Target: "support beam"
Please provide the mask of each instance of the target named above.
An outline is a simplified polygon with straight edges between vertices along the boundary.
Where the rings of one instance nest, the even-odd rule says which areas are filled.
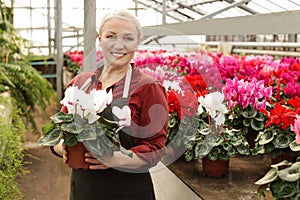
[[[47,22],[48,38],[48,54],[51,55],[52,55],[52,42],[51,27],[51,21],[50,6],[50,0],[47,0]]]
[[[223,8],[212,13],[206,15],[200,18],[203,19],[207,19],[212,17],[218,14],[230,9],[241,5],[249,2],[250,1],[252,0],[241,0],[241,1],[230,4],[230,5]]]
[[[91,71],[95,69],[96,67],[96,39],[97,35],[96,28],[96,0],[84,0],[84,64],[83,71]]]
[[[62,40],[62,0],[55,0],[55,8],[56,15],[55,26],[56,32],[55,30],[56,57],[56,76],[57,74],[56,81],[56,90],[59,101],[62,97],[62,85],[63,87],[62,79],[63,59],[63,52],[62,47],[63,49]]]
[[[219,35],[240,35],[263,34],[300,34],[300,10],[295,11],[282,12],[267,14],[260,14],[248,16],[236,17],[225,18],[211,19],[203,19],[191,21],[170,24],[154,26],[143,27],[143,32],[145,36],[152,35]]]

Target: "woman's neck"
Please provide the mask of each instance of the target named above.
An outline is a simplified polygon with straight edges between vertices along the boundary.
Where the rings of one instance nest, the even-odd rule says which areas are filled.
[[[130,64],[126,67],[118,68],[116,68],[109,66],[108,67],[104,66],[103,70],[99,78],[99,80],[102,84],[102,89],[109,87],[123,78],[127,72],[127,71],[131,69],[131,65]]]

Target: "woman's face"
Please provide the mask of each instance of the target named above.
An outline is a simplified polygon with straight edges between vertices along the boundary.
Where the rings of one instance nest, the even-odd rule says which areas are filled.
[[[102,53],[107,64],[107,66],[122,67],[127,67],[133,57],[136,50],[138,46],[138,31],[134,24],[129,21],[123,19],[117,18],[112,18],[105,22],[105,23],[100,34],[99,40],[102,47]]]

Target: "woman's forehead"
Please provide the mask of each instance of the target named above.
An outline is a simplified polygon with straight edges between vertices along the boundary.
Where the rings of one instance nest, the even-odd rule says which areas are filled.
[[[138,31],[135,25],[130,21],[125,19],[117,18],[109,18],[104,24],[103,28],[103,32],[109,32],[107,31],[117,32],[132,33],[136,34]]]

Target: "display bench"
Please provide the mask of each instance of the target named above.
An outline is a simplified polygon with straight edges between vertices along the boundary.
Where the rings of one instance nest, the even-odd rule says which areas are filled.
[[[188,162],[181,158],[176,161],[167,167],[177,176],[192,190],[203,199],[208,200],[214,200],[251,199],[258,199],[257,193],[258,185],[255,185],[255,182],[263,176],[270,168],[271,160],[269,155],[261,155],[257,156],[250,156],[231,158],[230,163],[230,171],[228,175],[220,178],[205,177],[202,173],[202,168],[201,161],[196,161]]]

